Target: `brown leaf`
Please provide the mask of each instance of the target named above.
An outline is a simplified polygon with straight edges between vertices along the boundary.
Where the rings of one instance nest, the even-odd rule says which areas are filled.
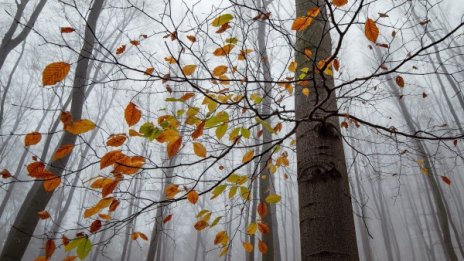
[[[50,192],[54,191],[61,183],[61,178],[57,176],[52,176],[54,177],[50,177],[43,182],[43,186],[45,191]]]
[[[171,220],[173,215],[171,214],[167,216],[163,219],[163,224],[165,224]]]
[[[235,46],[236,45],[231,44],[227,44],[227,45],[218,48],[212,53],[216,56],[224,56],[228,55]]]
[[[332,4],[337,7],[341,7],[347,4],[348,2],[348,0],[332,0]]]
[[[91,225],[90,224],[90,229],[89,229],[91,233],[94,233],[101,229],[102,225],[101,221],[97,219],[98,220],[93,221]]]
[[[449,187],[451,184],[451,180],[446,176],[440,176],[443,182],[447,184]]]
[[[79,119],[81,120],[74,121],[64,126],[64,129],[68,132],[75,135],[83,134],[84,133],[94,129],[97,126],[93,122],[87,119]]]
[[[193,43],[197,41],[196,37],[193,35],[187,35],[187,39],[191,41]]]
[[[270,229],[266,224],[262,223],[258,223],[258,227],[259,231],[263,234],[268,234],[270,231]]]
[[[125,49],[126,49],[126,45],[122,45],[116,49],[116,54],[118,55],[124,53]]]
[[[45,254],[47,258],[50,258],[52,256],[56,249],[56,245],[54,241],[54,240],[49,239],[46,241],[45,248]]]
[[[42,137],[42,135],[38,132],[31,132],[26,135],[24,141],[26,147],[39,143]]]
[[[60,121],[65,125],[70,124],[72,121],[73,120],[72,115],[69,111],[62,111],[60,115]]]
[[[257,211],[260,217],[263,218],[265,217],[268,212],[268,210],[267,206],[265,202],[260,202],[257,207]]]
[[[372,19],[368,18],[366,22],[365,23],[365,35],[367,38],[369,40],[374,43],[376,42],[379,35],[379,30],[376,24]]]
[[[258,248],[261,253],[266,254],[268,250],[268,247],[263,241],[259,240],[258,243]]]
[[[71,153],[74,147],[74,144],[66,144],[57,149],[53,156],[52,157],[52,161],[55,161],[61,159],[65,157]]]
[[[132,126],[138,123],[138,122],[141,118],[141,112],[134,103],[130,102],[126,107],[125,110],[125,114],[124,112],[125,119],[129,126]]]
[[[208,222],[207,222],[204,220],[199,220],[201,221],[196,222],[194,226],[194,228],[198,231],[200,231],[204,229],[209,226]]]
[[[135,46],[141,45],[139,44],[141,43],[137,40],[131,40],[130,43]]]
[[[199,196],[197,192],[193,190],[192,190],[187,194],[187,198],[190,203],[195,204],[197,203]]]
[[[6,169],[3,169],[0,173],[0,174],[4,180],[5,179],[10,178],[12,176],[10,172]]]
[[[108,146],[112,146],[117,147],[122,145],[127,140],[127,136],[124,134],[113,134],[107,139],[106,144]]]
[[[402,88],[406,85],[405,84],[404,80],[402,76],[397,76],[395,79],[396,84],[400,87]]]
[[[50,218],[50,214],[45,210],[37,212],[37,214],[39,217],[39,218],[43,220],[46,219]]]
[[[171,158],[175,156],[179,152],[182,142],[182,137],[179,136],[175,141],[172,141],[168,143],[167,148],[167,153],[169,158]]]
[[[61,27],[60,30],[61,33],[71,33],[75,31],[75,29],[71,27]]]
[[[42,84],[45,86],[50,85],[54,85],[59,82],[64,80],[69,72],[70,68],[70,64],[63,62],[55,62],[47,65],[44,70],[42,74]]]
[[[149,75],[153,74],[154,70],[154,68],[152,67],[150,67],[146,69],[144,73],[145,75]]]
[[[115,163],[116,163],[116,161],[126,156],[119,150],[114,150],[116,151],[111,151],[107,153],[101,158],[100,163],[100,169],[106,168],[107,167]]]
[[[198,125],[195,130],[192,134],[192,139],[194,140],[203,135],[204,125],[205,127],[205,121],[203,121],[199,124]]]

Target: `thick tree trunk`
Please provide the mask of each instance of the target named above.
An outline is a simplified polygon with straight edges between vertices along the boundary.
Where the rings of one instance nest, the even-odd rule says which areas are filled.
[[[297,149],[297,173],[299,188],[300,225],[302,260],[359,260],[358,254],[348,178],[338,119],[334,117],[326,118],[330,112],[337,112],[336,96],[333,89],[334,81],[332,77],[311,72],[308,78],[309,82],[310,96],[302,95],[302,85],[297,85],[295,89],[295,102],[296,118],[298,126],[296,131]],[[325,8],[326,2],[321,0],[296,0],[297,17],[305,16],[308,9],[317,6],[321,9],[320,15],[315,19],[310,27],[303,31],[297,32],[296,49],[297,73],[301,68],[308,67],[314,72],[318,70],[313,61],[308,60],[304,54],[304,48],[310,48],[315,57],[322,60],[331,57],[331,39],[328,30],[329,25]]]
[[[43,182],[35,182],[25,199],[16,218],[12,228],[9,233],[4,247],[0,256],[0,260],[5,261],[16,261],[22,258],[37,225],[39,219],[37,212],[45,209],[53,193],[47,192],[43,189]],[[96,28],[97,21],[103,6],[104,0],[95,0],[92,5],[87,21],[87,27],[85,31],[84,43],[79,55],[73,86],[72,97],[71,113],[74,119],[80,119],[82,114],[83,105],[85,98],[85,90],[89,59],[92,53],[95,41],[94,33]],[[51,161],[46,168],[59,177],[63,172],[69,159],[69,155],[66,157],[56,161]],[[65,132],[62,137],[57,147],[57,149],[66,144],[74,144],[78,136]]]

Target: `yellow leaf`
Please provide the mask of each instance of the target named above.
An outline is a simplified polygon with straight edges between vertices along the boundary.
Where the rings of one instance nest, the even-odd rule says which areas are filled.
[[[249,224],[246,230],[246,233],[250,235],[254,235],[256,232],[258,228],[257,224],[256,223],[253,223]]]
[[[250,151],[247,151],[243,157],[242,162],[242,163],[246,163],[252,160],[252,159],[254,155],[254,151],[252,150],[248,150]]]
[[[193,142],[193,147],[194,153],[198,156],[202,158],[206,157],[206,149],[202,144],[197,142]]]
[[[92,207],[90,208],[85,210],[84,213],[84,218],[87,218],[92,216],[96,214],[100,211],[100,209],[96,207]]]
[[[248,242],[244,242],[243,245],[244,248],[246,252],[251,253],[253,250],[253,246],[252,244]]]
[[[217,77],[222,75],[226,73],[228,69],[228,67],[223,65],[222,65],[215,67],[213,70],[213,76],[216,76]]]
[[[332,4],[335,6],[340,7],[346,5],[348,2],[348,0],[332,0]]]
[[[227,44],[227,45],[218,48],[212,53],[216,56],[224,56],[228,55],[235,46],[236,45],[231,44]]]
[[[45,86],[49,85],[53,85],[65,79],[70,69],[70,64],[63,62],[54,62],[56,63],[51,63],[46,66],[42,74],[42,84]]]
[[[171,56],[167,57],[165,57],[164,60],[170,64],[176,64],[177,62],[175,58]]]
[[[226,231],[221,231],[217,233],[214,240],[214,245],[220,244],[224,246],[228,243],[228,236]]]
[[[40,142],[42,135],[38,132],[31,132],[26,135],[24,140],[25,146],[29,146],[34,145]]]
[[[295,61],[293,61],[289,64],[288,69],[290,72],[296,72],[297,66],[297,62]]]
[[[226,255],[228,251],[228,247],[224,247],[221,251],[220,256],[221,257],[225,255],[225,253]]]
[[[219,27],[231,21],[234,17],[232,14],[224,14],[215,18],[211,23],[211,25],[215,27]]]
[[[309,88],[306,88],[306,87],[302,89],[302,91],[303,95],[308,96],[309,96],[310,92]]]
[[[175,141],[172,141],[168,143],[167,148],[167,153],[169,158],[171,158],[175,156],[179,152],[182,142],[182,137],[178,137]]]
[[[195,71],[197,67],[196,65],[187,65],[183,67],[182,70],[185,75],[188,76],[192,75]]]
[[[271,194],[266,197],[265,201],[270,204],[274,204],[278,203],[281,199],[281,196],[280,196],[276,194]]]
[[[109,206],[110,206],[114,199],[113,197],[109,197],[107,198],[102,199],[95,205],[95,209],[96,208],[100,210],[105,208]]]
[[[124,112],[125,119],[129,126],[133,126],[134,125],[140,120],[141,116],[141,112],[134,103],[130,102],[126,107],[125,110],[125,114]]]
[[[199,196],[197,192],[193,190],[189,192],[188,191],[187,197],[188,201],[193,204],[196,204],[198,200]]]
[[[66,125],[64,127],[66,131],[72,134],[77,135],[82,134],[89,131],[94,129],[96,126],[93,122],[87,119],[82,119],[70,123]]]
[[[57,149],[52,158],[53,161],[58,160],[65,157],[66,156],[71,153],[74,147],[74,145],[72,144],[66,144]]]
[[[366,22],[365,23],[365,35],[369,41],[376,43],[377,39],[379,35],[379,30],[376,24],[372,19],[368,18]]]

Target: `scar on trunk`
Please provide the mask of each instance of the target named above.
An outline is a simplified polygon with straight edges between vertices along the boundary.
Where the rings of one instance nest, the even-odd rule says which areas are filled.
[[[332,179],[338,179],[342,177],[341,173],[337,170],[335,166],[331,164],[326,164],[322,165],[318,165],[304,168],[300,173],[302,174],[298,176],[298,180],[301,184],[303,182],[314,183],[321,182],[325,182]]]

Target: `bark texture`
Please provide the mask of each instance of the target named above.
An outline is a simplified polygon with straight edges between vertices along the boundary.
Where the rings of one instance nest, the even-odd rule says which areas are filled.
[[[333,90],[334,84],[333,78],[324,74],[310,72],[307,77],[309,84],[310,96],[302,95],[302,86],[298,84],[295,89],[295,103],[296,117],[298,126],[296,131],[297,147],[297,172],[299,191],[300,225],[302,260],[359,260],[358,254],[348,178],[342,141],[340,135],[338,117],[326,117],[337,110],[336,98]],[[320,13],[307,30],[297,32],[296,48],[297,76],[301,68],[308,67],[314,72],[318,69],[314,65],[320,60],[331,57],[331,39],[328,30],[329,25],[325,7],[326,2],[321,0],[296,0],[297,17],[305,16],[308,9],[316,6],[320,7]],[[304,54],[304,48],[310,48],[317,61],[310,60]]]

